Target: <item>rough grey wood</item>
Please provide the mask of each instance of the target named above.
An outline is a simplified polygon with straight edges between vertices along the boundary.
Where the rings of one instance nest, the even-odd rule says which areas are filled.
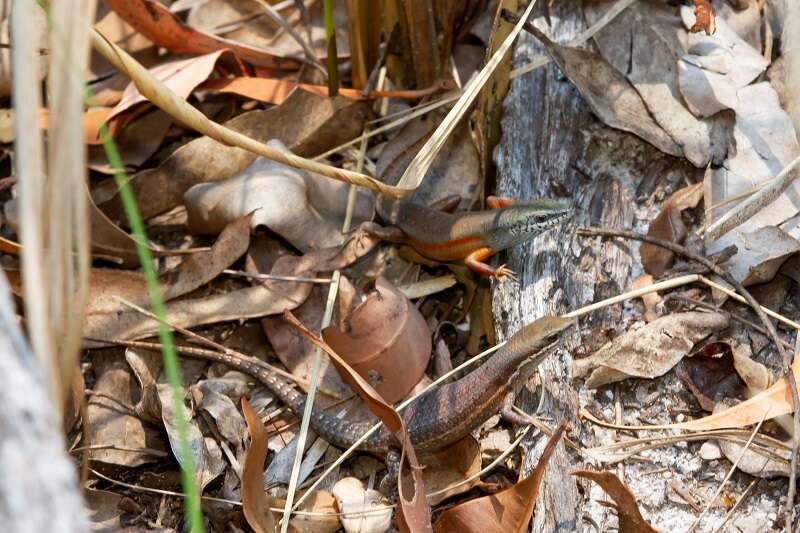
[[[29,348],[19,328],[5,275],[0,273],[0,407],[0,513],[0,523],[4,532],[17,533],[58,532],[71,533],[89,530],[77,484],[74,466],[65,453],[64,442],[58,417],[54,416],[53,406],[47,397],[42,380]]]
[[[498,194],[523,198],[542,196],[565,196],[572,199],[577,209],[576,223],[641,229],[654,214],[652,206],[669,192],[696,178],[696,171],[681,160],[666,156],[635,136],[606,128],[594,117],[574,86],[552,65],[516,78],[505,101],[502,142],[495,155],[498,171]],[[638,249],[631,251],[625,243],[575,238],[571,227],[563,227],[509,253],[508,265],[520,275],[520,285],[505,281],[496,287],[493,304],[499,340],[506,339],[522,325],[542,315],[561,313],[620,293],[630,285],[632,270],[638,263]],[[551,461],[536,508],[532,531],[583,531],[582,520],[583,497],[569,471],[581,466],[580,458],[560,445]],[[579,435],[578,397],[569,372],[572,358],[566,351],[559,358],[547,361],[539,367],[545,393],[540,416],[551,418],[553,425],[566,418]],[[585,28],[580,0],[551,2],[551,27],[546,32],[558,42],[566,42]],[[579,321],[582,332],[601,325],[617,326],[622,318],[622,306],[613,306]],[[514,65],[519,67],[544,52],[532,36],[522,35],[515,48]],[[546,439],[539,434],[527,442],[526,473],[535,466]],[[523,399],[519,405],[529,413],[537,408],[538,402]],[[574,347],[579,339],[577,333],[570,344]]]

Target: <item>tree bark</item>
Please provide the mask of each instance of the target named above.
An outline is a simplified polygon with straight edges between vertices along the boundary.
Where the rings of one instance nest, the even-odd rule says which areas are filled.
[[[3,531],[12,533],[51,532],[73,533],[88,530],[87,521],[77,483],[74,465],[65,454],[64,443],[59,420],[45,390],[41,373],[20,330],[5,275],[0,272],[0,406],[0,523]]]
[[[656,214],[652,206],[673,190],[701,178],[698,171],[684,161],[665,155],[635,136],[606,127],[594,117],[574,86],[552,64],[516,78],[505,101],[502,141],[494,156],[498,169],[498,195],[522,198],[569,197],[577,208],[574,224],[556,229],[510,252],[507,263],[520,277],[519,285],[506,281],[496,286],[493,303],[499,341],[507,338],[523,325],[543,315],[562,313],[623,292],[641,271],[637,249],[630,249],[628,244],[575,237],[574,225],[595,225],[646,230],[646,222]],[[550,462],[535,511],[533,531],[582,531],[582,509],[584,500],[570,471],[582,466],[579,456],[559,445]],[[570,374],[572,358],[569,348],[539,366],[544,395],[538,416],[549,419],[554,428],[561,419],[568,419],[575,437],[581,436],[578,395]],[[552,26],[546,32],[554,41],[567,42],[585,28],[580,0],[567,0],[550,4]],[[597,327],[620,325],[624,308],[617,304],[579,320],[581,333]],[[545,51],[531,35],[522,34],[515,49],[514,67],[524,65]],[[546,440],[539,434],[527,438],[525,474],[534,468]],[[524,393],[518,403],[526,412],[533,413],[540,404]],[[576,332],[567,347],[574,348],[581,338]]]

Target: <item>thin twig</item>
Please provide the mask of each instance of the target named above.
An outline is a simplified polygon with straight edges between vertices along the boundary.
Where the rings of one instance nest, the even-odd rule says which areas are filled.
[[[723,530],[723,528],[728,521],[730,520],[734,513],[743,501],[745,500],[749,493],[761,480],[760,478],[756,478],[750,483],[741,496],[735,503],[728,512],[722,521],[718,526],[712,533],[717,533]]]
[[[792,359],[781,343],[774,326],[767,316],[762,306],[758,304],[749,292],[725,269],[706,258],[695,253],[678,244],[628,230],[599,228],[581,228],[577,230],[578,235],[611,237],[618,237],[646,242],[659,246],[700,264],[721,277],[735,288],[756,313],[775,345],[782,359],[783,367],[783,376],[790,391],[794,416],[794,428],[800,427],[800,397],[791,367]],[[800,445],[800,432],[795,431],[792,440],[793,444],[789,483],[789,494],[795,495],[798,449]],[[786,514],[788,519],[792,517],[793,502],[787,499],[787,504]]]

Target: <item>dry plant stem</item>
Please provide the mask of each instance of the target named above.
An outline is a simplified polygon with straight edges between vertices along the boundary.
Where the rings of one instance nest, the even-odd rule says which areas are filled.
[[[748,449],[754,438],[761,426],[768,413],[766,411],[762,419],[753,430],[750,437],[734,463],[729,470],[727,474],[720,484],[713,496],[707,503],[705,507],[698,517],[695,520],[687,532],[692,533],[700,523],[705,514],[720,494],[725,485],[730,478]]]
[[[364,174],[337,168],[275,149],[231,129],[209,120],[198,110],[179,97],[156,78],[129,54],[112,43],[96,30],[91,30],[92,46],[121,72],[129,76],[141,94],[152,103],[180,122],[200,133],[226,145],[235,146],[286,165],[316,173],[331,179],[361,186],[390,197],[400,198],[412,192],[416,186],[406,189],[399,187],[388,186]]]
[[[510,444],[508,448],[501,453],[501,454],[485,467],[478,472],[462,480],[456,482],[440,490],[427,494],[428,499],[448,492],[457,487],[471,482],[486,474],[499,464],[515,450],[527,435],[532,427],[532,425],[528,425],[523,430],[519,436]]]
[[[523,25],[530,16],[537,0],[532,0],[518,22],[508,36],[500,45],[494,54],[483,68],[466,84],[462,95],[441,123],[413,159],[399,180],[398,186],[402,188],[414,187],[421,182],[433,162],[446,142],[447,138],[467,112],[506,54],[522,29]]]
[[[752,489],[760,482],[761,478],[756,478],[751,482],[742,494],[740,498],[738,499],[725,516],[722,521],[712,533],[718,533],[724,530],[723,528],[731,518],[740,505],[746,498],[749,494]]]
[[[290,476],[288,491],[281,522],[281,533],[287,533],[293,508],[293,502],[297,488],[297,483],[311,417],[313,413],[315,391],[319,381],[323,351],[320,347],[316,348],[311,377],[311,382],[308,390],[301,421],[295,458]],[[324,330],[331,322],[340,283],[341,275],[340,270],[335,270],[332,275],[325,309],[320,327],[320,331]],[[341,230],[342,236],[346,235],[349,231],[355,205],[355,188],[351,185],[348,196],[345,218]],[[366,141],[362,141],[361,153],[356,167],[360,172],[363,168],[366,147]],[[330,8],[329,4],[325,4],[326,10]],[[337,50],[334,42],[333,51]],[[331,47],[329,42],[329,54],[331,51]],[[320,480],[325,478],[326,472]]]
[[[39,60],[34,35],[38,35],[36,12],[39,8],[35,2],[21,2],[11,13],[12,40],[13,94],[20,97],[14,99],[15,113],[15,141],[14,148],[16,172],[18,179],[20,210],[20,239],[23,244],[21,255],[23,275],[24,306],[32,352],[44,376],[49,395],[55,406],[60,405],[60,387],[55,362],[53,358],[54,348],[47,301],[46,262],[43,221],[45,184],[44,153],[39,122],[39,110],[42,106],[41,92],[32,88],[40,88],[39,71]],[[56,407],[56,412],[61,413],[61,409]]]
[[[298,478],[311,418],[314,406],[314,401],[321,370],[322,350],[317,348],[312,369],[310,384],[307,392],[304,411],[302,415],[300,429],[297,437],[298,441],[294,460],[290,476],[286,499],[281,522],[281,533],[287,533],[292,512]],[[340,280],[340,273],[337,269],[333,274],[333,280],[329,286],[329,291],[325,309],[320,327],[321,331],[330,324]]]
[[[747,304],[747,300],[734,291],[720,284],[710,280],[702,275],[699,276],[699,281],[713,289],[723,293],[730,297],[735,299],[740,302]],[[760,306],[766,315],[779,321],[791,328],[795,330],[800,330],[800,324],[790,319],[763,306]]]
[[[369,132],[329,150],[315,157],[314,160],[317,161],[339,152],[351,146],[355,145],[379,134],[404,124],[417,117],[428,113],[433,110],[458,100],[460,93],[456,93],[442,98],[428,104],[420,105],[408,112],[402,113],[397,113],[398,117],[390,122],[374,129],[370,129]],[[368,125],[375,125],[381,119],[377,119]],[[386,119],[392,115],[387,115]]]
[[[627,230],[596,228],[579,228],[577,234],[592,236],[619,237],[646,242],[659,246],[700,264],[721,277],[735,288],[757,314],[775,345],[782,359],[783,367],[783,377],[786,381],[791,394],[795,429],[800,425],[800,398],[794,375],[791,369],[792,360],[782,344],[772,323],[767,317],[763,309],[746,289],[722,267],[678,244]],[[788,494],[795,495],[798,450],[800,447],[800,432],[796,431],[792,438],[793,445]],[[793,502],[787,498],[786,517],[792,517]]]
[[[790,469],[790,474],[794,480],[797,472],[798,452],[798,448],[800,441],[800,417],[794,415],[793,420],[793,436],[792,440],[793,446]],[[796,522],[795,502],[796,490],[796,483],[790,483],[787,498],[787,529],[791,530],[792,525]],[[796,354],[800,348],[800,330],[796,330],[795,349]]]
[[[630,291],[622,294],[584,307],[563,315],[568,318],[576,318],[605,307],[654,292],[658,292],[683,286],[702,280],[701,276],[695,274],[691,274],[656,283],[651,285]]]
[[[710,240],[715,240],[742,224],[774,201],[797,179],[800,174],[797,169],[800,164],[800,157],[797,157],[784,168],[774,180],[758,192],[733,208],[706,228],[705,237]]]
[[[36,214],[49,222],[45,229],[47,285],[44,289],[48,292],[51,334],[54,348],[53,356],[60,384],[62,404],[68,399],[76,371],[80,371],[79,362],[84,311],[87,303],[90,265],[88,200],[84,189],[87,175],[86,152],[83,137],[83,121],[85,86],[81,73],[85,71],[89,55],[89,29],[95,17],[96,0],[52,0],[50,4],[50,66],[47,78],[50,116],[54,119],[48,122],[48,166],[51,176],[45,189],[45,212]]]
[[[99,478],[108,482],[131,490],[136,492],[157,494],[165,496],[169,496],[185,498],[185,494],[179,492],[153,488],[128,483],[117,480],[104,475],[96,470],[91,470],[92,473]],[[296,516],[317,517],[323,518],[327,517],[342,516],[342,513],[312,512],[314,511],[296,511],[292,514]],[[374,507],[367,510],[359,511],[349,511],[346,516],[359,516],[377,513],[381,513],[387,509],[393,508],[395,506],[383,506],[381,507]],[[241,507],[243,502],[238,501],[207,496],[200,497],[206,501],[226,504]],[[280,508],[271,507],[270,510],[275,513],[282,512]]]

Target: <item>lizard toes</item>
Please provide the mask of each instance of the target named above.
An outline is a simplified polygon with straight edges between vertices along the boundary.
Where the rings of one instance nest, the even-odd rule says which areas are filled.
[[[514,271],[511,270],[504,265],[499,266],[492,275],[497,279],[508,278],[514,281],[519,281]]]

